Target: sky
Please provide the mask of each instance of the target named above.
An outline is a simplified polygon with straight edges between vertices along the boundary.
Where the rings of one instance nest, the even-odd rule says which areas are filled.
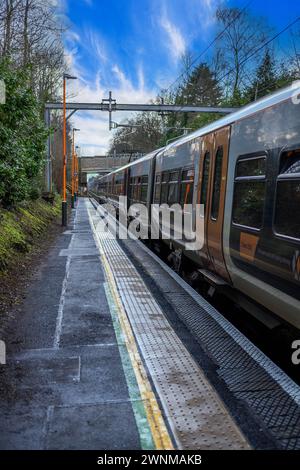
[[[67,27],[64,37],[66,59],[70,71],[77,76],[78,80],[68,82],[68,100],[75,102],[101,102],[103,98],[107,98],[110,89],[118,103],[148,103],[158,95],[161,89],[166,88],[180,75],[182,69],[181,58],[186,51],[190,51],[193,57],[200,55],[216,34],[215,11],[219,5],[242,8],[250,2],[246,0],[61,0]],[[77,143],[81,148],[81,155],[101,155],[107,152],[112,133],[108,128],[108,115],[104,112],[77,112],[72,119],[72,124],[81,130],[77,135]],[[300,0],[252,0],[248,8],[252,15],[264,17],[275,32],[280,30],[300,14]],[[113,114],[113,120],[124,124],[131,114],[127,112]],[[290,38],[289,31],[278,40],[283,54]],[[210,49],[200,60],[206,60],[211,53]]]

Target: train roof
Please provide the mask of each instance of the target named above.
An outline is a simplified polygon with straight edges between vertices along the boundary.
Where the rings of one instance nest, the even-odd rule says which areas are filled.
[[[118,173],[118,172],[122,171],[136,163],[142,163],[147,161],[148,160],[149,160],[157,154],[161,152],[165,147],[159,149],[157,149],[131,162],[109,173],[110,174]],[[109,175],[104,175],[107,176]]]
[[[155,150],[139,159],[111,172],[110,174],[119,172],[131,166],[140,162],[143,162],[153,157],[158,154],[165,153],[176,148],[178,146],[221,128],[252,115],[262,110],[289,99],[300,94],[300,81],[297,81],[287,87],[268,95],[252,103],[245,105],[238,110],[223,117],[197,130],[182,137],[162,148]]]

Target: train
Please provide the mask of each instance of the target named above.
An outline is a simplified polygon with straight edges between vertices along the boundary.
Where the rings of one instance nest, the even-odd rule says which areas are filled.
[[[259,316],[268,324],[268,319],[300,329],[300,91],[291,85],[243,107],[236,111],[130,163],[104,176],[95,178],[88,191],[101,202],[108,202],[118,208],[119,195],[125,197],[129,206],[139,202],[147,207],[149,216],[146,223],[151,226],[151,208],[153,204],[167,204],[170,209],[174,203],[192,208],[191,219],[195,218],[195,206],[203,203],[204,242],[200,250],[187,250],[185,239],[162,239],[159,243],[180,261],[176,264],[197,273],[196,282],[208,289],[211,294],[221,291],[243,305],[249,312]]]

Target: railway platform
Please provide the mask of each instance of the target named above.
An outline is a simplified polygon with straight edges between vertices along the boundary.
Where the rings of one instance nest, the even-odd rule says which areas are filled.
[[[97,229],[103,211],[94,199],[80,198],[68,226],[33,277],[22,306],[22,316],[14,323],[15,341],[7,344],[7,365],[1,375],[1,402],[0,409],[1,423],[0,448],[5,449],[90,449],[94,450],[157,449],[300,449],[300,388],[197,293],[139,241],[129,239],[119,240]]]

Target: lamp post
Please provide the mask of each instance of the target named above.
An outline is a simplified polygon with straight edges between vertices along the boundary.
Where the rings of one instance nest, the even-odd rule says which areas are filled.
[[[72,149],[72,166],[71,164],[72,182],[71,180],[72,194],[71,205],[72,209],[76,206],[74,205],[75,199],[75,195],[76,191],[75,187],[76,185],[77,161],[76,163],[77,158],[75,152],[75,132],[79,132],[80,130],[81,129],[73,128],[73,132]]]
[[[66,84],[67,80],[74,79],[78,78],[65,73],[63,75],[63,163],[62,186],[62,226],[67,226],[67,168],[67,133],[66,124],[67,120],[66,115]]]
[[[79,163],[78,154],[80,146],[76,146],[75,159],[76,167],[75,174],[76,172],[75,187],[75,195],[77,201],[79,189]]]

